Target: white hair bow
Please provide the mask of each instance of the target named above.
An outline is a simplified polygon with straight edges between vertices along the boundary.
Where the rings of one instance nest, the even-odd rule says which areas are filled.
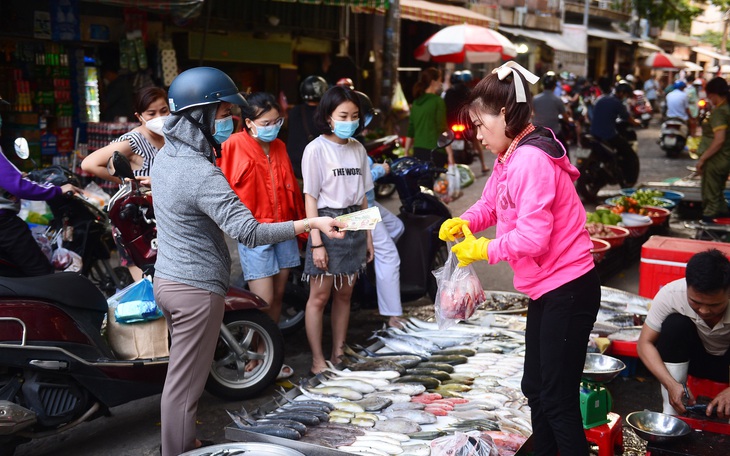
[[[539,77],[529,71],[516,62],[514,61],[508,61],[499,67],[492,70],[492,74],[496,73],[499,79],[503,80],[510,74],[514,74],[514,80],[516,95],[516,101],[519,103],[523,103],[527,101],[525,89],[521,79],[517,73],[521,73],[530,84],[535,84],[539,79]]]

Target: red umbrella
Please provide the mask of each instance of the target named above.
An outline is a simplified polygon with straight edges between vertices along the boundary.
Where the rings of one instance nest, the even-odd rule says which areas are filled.
[[[460,63],[467,61],[473,63],[495,62],[501,59],[509,60],[517,56],[515,45],[501,33],[488,28],[467,24],[462,24],[444,28],[432,36],[417,48],[414,54],[416,59],[426,61]]]
[[[645,60],[644,65],[651,68],[660,69],[679,69],[684,68],[684,64],[681,60],[662,52],[657,51],[651,53]]]

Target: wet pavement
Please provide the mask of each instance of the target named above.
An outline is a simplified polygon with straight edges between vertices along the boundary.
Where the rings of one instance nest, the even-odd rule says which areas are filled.
[[[101,455],[134,456],[159,454],[159,396],[154,396],[112,409],[111,415],[79,426],[60,435],[37,440],[18,448],[17,456],[94,456]],[[645,409],[658,410],[660,403],[658,383],[640,364],[633,375],[628,377],[619,376],[606,386],[612,395],[614,411],[624,417],[630,412]],[[685,167],[695,162],[685,155],[677,159],[667,159],[657,145],[658,127],[655,122],[649,129],[638,131],[642,171],[640,177],[641,182],[661,180],[689,175]],[[224,428],[231,422],[223,409],[256,408],[274,396],[274,385],[259,398],[247,401],[224,401],[204,392],[200,401],[198,422],[198,438],[225,443]],[[378,316],[376,309],[360,309],[352,313],[347,342],[368,345],[373,331],[383,326],[385,318]],[[295,372],[292,381],[308,376],[311,361],[304,329],[286,338],[286,363],[293,367]],[[512,272],[506,264],[490,265],[480,262],[475,265],[485,290],[515,291],[512,285]],[[479,172],[479,161],[470,166],[477,178],[473,185],[464,190],[464,195],[449,204],[452,214],[458,215],[471,205],[480,195],[487,178]],[[619,272],[602,284],[637,294],[639,285],[639,261],[627,265]],[[433,305],[427,298],[403,304],[406,315],[427,315],[433,313]],[[625,433],[625,455],[643,455],[643,442],[630,433]],[[684,229],[682,221],[671,219],[669,236],[689,237],[691,233]],[[231,253],[234,258],[232,280],[237,281],[240,273],[235,245],[231,242]],[[399,204],[396,197],[380,202],[397,214]],[[329,351],[329,322],[325,320],[324,352]],[[484,231],[485,237],[494,236],[494,229]],[[608,189],[607,195],[619,189],[615,187]],[[494,160],[490,154],[486,159],[490,163]]]

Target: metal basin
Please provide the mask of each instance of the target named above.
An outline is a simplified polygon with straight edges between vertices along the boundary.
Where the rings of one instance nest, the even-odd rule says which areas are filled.
[[[691,431],[691,427],[686,423],[680,419],[670,415],[645,410],[631,413],[626,417],[626,421],[637,434],[641,438],[650,442],[665,442],[679,438],[688,435]]]
[[[275,444],[254,442],[239,442],[235,443],[226,443],[203,447],[184,453],[180,456],[199,456],[217,454],[220,452],[221,456],[226,455],[225,449],[232,454],[267,456],[305,456],[304,454],[294,449]],[[238,451],[243,451],[243,453],[238,453]]]
[[[607,383],[614,379],[626,366],[621,360],[606,355],[590,353],[586,355],[582,377],[585,380],[598,383]]]

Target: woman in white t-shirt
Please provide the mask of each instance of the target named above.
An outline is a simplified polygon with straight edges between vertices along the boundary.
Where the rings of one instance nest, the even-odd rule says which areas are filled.
[[[359,100],[355,92],[346,88],[336,86],[326,92],[316,110],[314,121],[321,134],[306,146],[302,160],[302,173],[307,217],[326,215],[334,217],[368,208],[365,193],[373,187],[366,150],[353,136],[360,126],[360,113]],[[311,371],[314,375],[327,367],[322,348],[323,314],[334,286],[331,314],[332,334],[332,346],[331,361],[338,362],[343,352],[350,312],[350,300],[357,275],[373,257],[372,237],[370,231],[350,231],[343,239],[335,240],[322,236],[318,230],[312,229],[308,240],[304,272],[304,279],[310,282],[310,295],[306,306],[305,325],[313,359]]]

